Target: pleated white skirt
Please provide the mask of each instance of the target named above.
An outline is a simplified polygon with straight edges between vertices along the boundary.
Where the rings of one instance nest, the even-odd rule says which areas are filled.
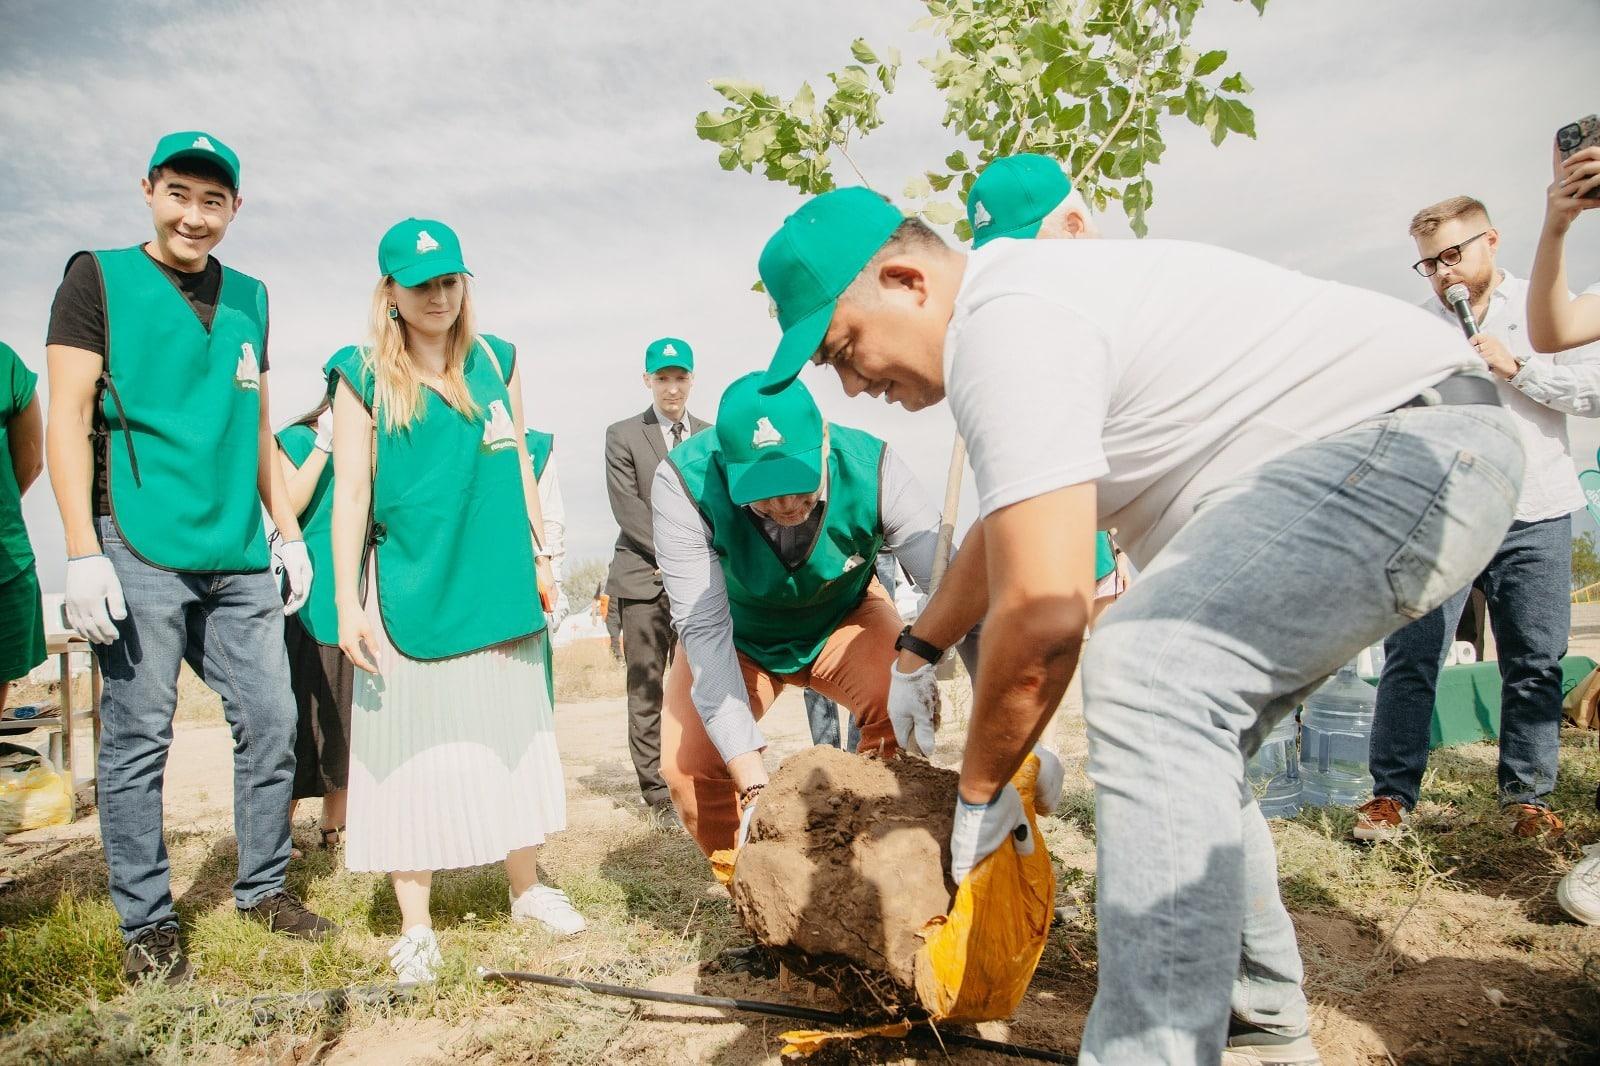
[[[510,851],[539,844],[566,825],[565,792],[548,689],[545,633],[436,663],[408,659],[392,647],[375,610],[368,606],[378,647],[378,676],[357,669],[353,699],[345,865],[352,871],[403,871],[463,868],[501,861]]]

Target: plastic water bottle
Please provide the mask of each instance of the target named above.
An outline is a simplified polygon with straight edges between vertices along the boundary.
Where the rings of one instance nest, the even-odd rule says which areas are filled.
[[[1299,727],[1294,713],[1290,713],[1277,723],[1265,738],[1260,748],[1249,762],[1247,772],[1262,813],[1269,818],[1293,818],[1298,815],[1302,796],[1302,785],[1297,742]]]
[[[1376,689],[1358,677],[1356,662],[1352,661],[1305,701],[1301,718],[1300,759],[1303,804],[1314,806],[1354,806],[1370,798],[1372,785],[1368,761],[1370,737],[1376,702]]]

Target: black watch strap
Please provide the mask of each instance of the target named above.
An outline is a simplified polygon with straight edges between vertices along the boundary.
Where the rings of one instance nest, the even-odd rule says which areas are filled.
[[[907,650],[931,663],[938,663],[943,657],[945,650],[912,635],[911,626],[907,625],[901,632],[895,643],[896,651]]]

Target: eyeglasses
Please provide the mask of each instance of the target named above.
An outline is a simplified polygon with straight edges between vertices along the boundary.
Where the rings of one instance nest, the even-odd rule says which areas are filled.
[[[1413,264],[1413,269],[1424,278],[1431,277],[1436,273],[1439,266],[1454,266],[1462,260],[1462,248],[1486,235],[1486,230],[1455,245],[1441,249],[1436,256],[1422,259]]]

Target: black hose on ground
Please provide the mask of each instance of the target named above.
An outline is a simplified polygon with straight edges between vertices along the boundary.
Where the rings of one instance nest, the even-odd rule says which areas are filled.
[[[500,971],[479,967],[476,975],[487,981],[510,983],[530,983],[583,990],[597,994],[631,999],[734,1010],[845,1027],[855,1026],[859,1023],[848,1015],[782,1004],[728,997],[675,993],[607,984],[566,977],[519,971]],[[1076,1064],[1077,1056],[1052,1050],[1032,1048],[939,1029],[936,1035],[943,1044],[991,1052],[1036,1061],[1067,1064]]]

